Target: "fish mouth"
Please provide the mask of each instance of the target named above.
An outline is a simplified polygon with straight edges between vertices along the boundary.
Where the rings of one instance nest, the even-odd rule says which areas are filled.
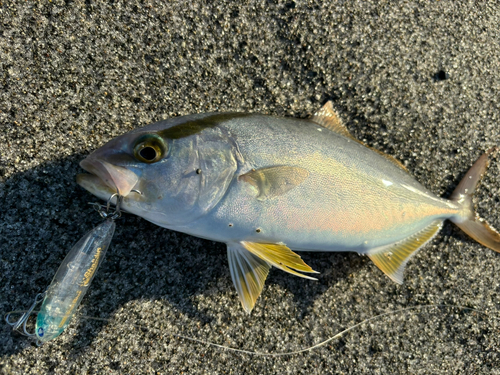
[[[88,157],[80,162],[81,167],[91,174],[81,174],[77,175],[77,183],[85,189],[93,194],[101,197],[104,193],[109,194],[107,197],[103,197],[105,199],[109,198],[109,195],[117,193],[122,196],[127,196],[138,182],[139,178],[135,173],[126,168],[122,167],[91,157]]]

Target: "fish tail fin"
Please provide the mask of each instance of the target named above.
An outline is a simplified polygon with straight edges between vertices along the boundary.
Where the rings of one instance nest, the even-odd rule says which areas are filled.
[[[478,183],[484,174],[489,164],[489,156],[499,150],[495,146],[482,155],[469,170],[451,195],[450,199],[462,206],[462,211],[461,215],[455,218],[451,219],[456,225],[472,238],[483,245],[495,251],[500,252],[500,233],[492,227],[483,219],[479,217],[475,211],[472,198]]]

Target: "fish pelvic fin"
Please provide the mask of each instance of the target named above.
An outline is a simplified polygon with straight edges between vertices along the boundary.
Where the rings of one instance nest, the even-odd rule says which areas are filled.
[[[495,251],[500,252],[500,233],[483,219],[479,217],[475,211],[472,199],[478,183],[484,174],[489,164],[490,155],[497,153],[499,148],[495,147],[489,150],[480,157],[469,170],[451,195],[450,199],[462,206],[462,215],[456,218],[450,219],[469,236],[483,245]]]
[[[248,251],[239,243],[228,244],[227,251],[229,265],[231,276],[239,297],[243,309],[249,314],[254,307],[256,302],[262,291],[271,265],[265,261]]]
[[[304,275],[296,271],[299,271],[309,273],[318,273],[305,263],[298,254],[295,253],[286,246],[282,244],[268,243],[259,243],[244,241],[241,242],[243,247],[256,256],[272,265],[273,266],[291,274],[304,278],[314,280],[318,279]]]
[[[228,243],[227,247],[229,267],[232,279],[240,299],[242,306],[247,313],[251,312],[257,300],[261,293],[270,268],[274,266],[294,275],[313,280],[318,280],[302,274],[296,271],[317,273],[303,261],[301,257],[282,244],[264,243],[258,243],[243,241],[238,243]]]
[[[436,220],[420,231],[403,240],[396,243],[372,249],[367,254],[376,266],[395,282],[399,284],[403,284],[403,277],[404,269],[409,259],[422,247],[434,237],[438,233],[442,226],[443,220]]]

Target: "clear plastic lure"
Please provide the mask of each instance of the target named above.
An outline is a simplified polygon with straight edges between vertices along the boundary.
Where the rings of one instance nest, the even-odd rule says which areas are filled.
[[[23,334],[29,336],[36,336],[39,344],[52,340],[61,334],[69,324],[88,289],[94,276],[104,257],[113,236],[115,229],[114,217],[110,217],[81,238],[73,247],[63,261],[46,292],[37,295],[35,301],[28,311],[23,314],[18,321],[10,321],[10,313],[6,315],[6,322],[16,330],[23,326]],[[27,332],[26,323],[33,310],[43,297],[43,302],[40,310],[37,315],[35,334]]]
[[[104,257],[115,230],[115,221],[108,219],[89,232],[75,244],[60,266],[47,291],[40,310],[37,316],[35,333],[39,341],[43,343],[55,338],[63,332],[70,322],[88,289],[93,278]]]
[[[38,294],[29,309],[17,320],[12,321],[11,317],[15,312],[8,313],[5,317],[6,322],[15,330],[27,336],[36,336],[38,345],[51,340],[61,334],[69,324],[88,289],[96,272],[103,260],[115,231],[115,220],[121,216],[120,206],[124,197],[116,193],[110,196],[105,206],[97,203],[90,203],[105,221],[83,236],[72,248],[61,264],[50,285],[46,292]],[[40,302],[42,302],[41,310],[37,314],[35,333],[29,333],[26,328],[27,322],[33,311]],[[116,198],[114,211],[110,208],[113,198]],[[133,189],[129,191],[142,195],[141,191]],[[19,331],[22,325],[23,331]]]

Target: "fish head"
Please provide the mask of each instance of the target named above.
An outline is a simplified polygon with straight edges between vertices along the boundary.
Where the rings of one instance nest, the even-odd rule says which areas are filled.
[[[191,119],[187,115],[184,121],[174,121],[166,120],[115,138],[91,154],[79,164],[89,173],[77,175],[77,183],[94,195],[107,201],[114,192],[124,196],[121,209],[142,217],[160,226],[173,227],[191,222],[209,212],[223,197],[237,169],[234,142],[215,126],[194,125],[200,131],[192,131],[193,124],[204,119]],[[184,126],[189,126],[189,131],[178,131]]]

